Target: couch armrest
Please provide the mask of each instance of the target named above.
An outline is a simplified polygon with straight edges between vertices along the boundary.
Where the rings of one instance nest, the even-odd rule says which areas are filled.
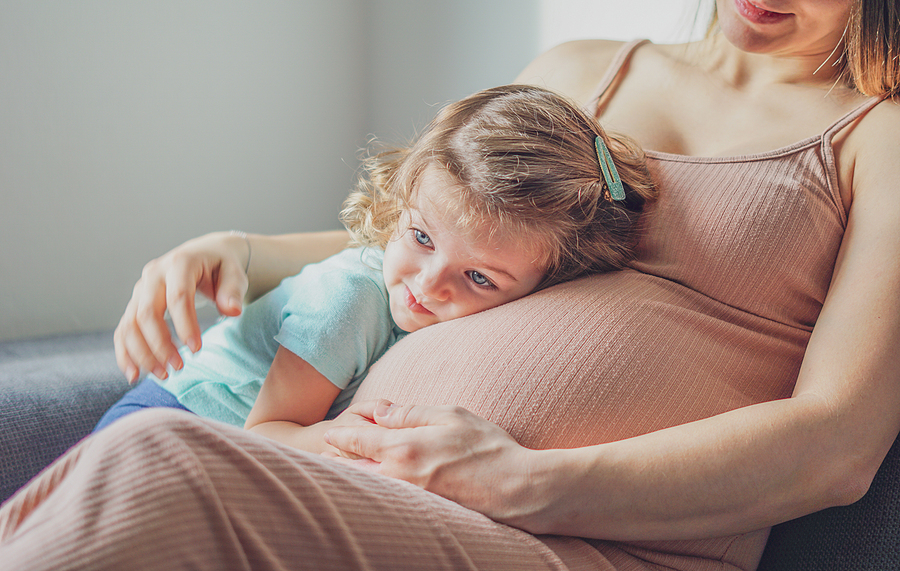
[[[29,341],[0,342],[0,456],[2,463],[0,474],[0,501],[5,500],[48,464],[89,433],[102,414],[128,390],[129,386],[116,366],[111,332],[72,335]]]
[[[759,567],[759,571],[880,571],[900,568],[900,438],[898,438],[883,463],[866,495],[859,501],[849,506],[827,509],[774,527]]]

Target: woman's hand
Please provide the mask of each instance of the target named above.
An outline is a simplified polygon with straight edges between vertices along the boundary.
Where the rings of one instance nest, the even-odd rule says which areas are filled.
[[[161,378],[167,378],[167,365],[178,371],[183,365],[165,320],[165,313],[168,308],[177,336],[195,353],[201,347],[201,332],[195,309],[195,294],[199,292],[214,301],[219,312],[229,316],[239,315],[242,310],[242,301],[249,285],[245,270],[248,259],[248,244],[243,237],[226,232],[217,232],[191,240],[146,264],[114,334],[114,340],[117,364],[130,383],[136,382],[141,371],[149,371]]]
[[[459,407],[403,406],[380,400],[352,404],[345,413],[369,419],[369,425],[330,428],[325,435],[326,441],[341,452],[342,460],[358,467],[407,481],[502,522],[520,526],[524,514],[533,512],[541,500],[533,484],[534,461],[542,452],[529,450],[516,443],[511,436],[496,425]]]
[[[344,249],[348,243],[348,235],[344,230],[271,236],[255,234],[248,239],[252,242],[252,281],[248,281],[249,242],[239,235],[228,232],[216,232],[188,241],[146,265],[114,335],[117,363],[130,382],[136,381],[141,370],[152,372],[160,378],[167,378],[167,365],[177,370],[184,366],[164,318],[167,308],[177,335],[194,353],[201,348],[201,332],[194,305],[195,294],[199,292],[214,301],[219,312],[224,315],[235,316],[241,314],[244,297],[252,299],[271,290],[286,277],[296,274],[307,264],[320,261]]]

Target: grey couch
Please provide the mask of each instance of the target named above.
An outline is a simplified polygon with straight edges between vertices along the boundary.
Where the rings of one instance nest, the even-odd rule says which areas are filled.
[[[129,388],[115,365],[111,333],[75,335],[41,340],[0,343],[0,482],[0,501],[4,500],[45,466],[88,433],[105,410]],[[900,570],[900,444],[899,440],[891,451],[868,494],[853,506],[825,510],[774,528],[760,567],[761,571],[875,571]]]

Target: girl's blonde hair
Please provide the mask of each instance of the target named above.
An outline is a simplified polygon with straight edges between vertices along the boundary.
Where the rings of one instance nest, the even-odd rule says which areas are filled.
[[[605,133],[595,120],[566,98],[545,89],[524,85],[509,85],[485,90],[445,107],[411,147],[393,149],[368,157],[356,191],[346,200],[341,216],[357,245],[384,247],[395,234],[403,211],[413,203],[418,180],[429,164],[445,169],[458,183],[459,192],[447,197],[440,207],[459,220],[457,227],[462,231],[482,229],[487,222],[494,233],[530,242],[544,255],[545,279],[539,287],[545,287],[589,273],[622,268],[631,258],[636,239],[638,218],[646,202],[655,198],[656,188],[647,169],[643,151],[628,138]],[[594,143],[598,135],[606,142],[625,189],[625,201],[612,201],[601,171]]]
[[[868,96],[893,97],[900,95],[900,3],[896,0],[854,0],[843,38],[843,52],[838,64],[839,70],[845,75],[849,84],[861,93]],[[717,12],[714,5],[707,35],[714,33],[717,28]]]

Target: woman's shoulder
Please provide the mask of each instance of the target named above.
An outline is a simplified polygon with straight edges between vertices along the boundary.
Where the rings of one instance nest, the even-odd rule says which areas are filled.
[[[897,133],[900,128],[900,99],[886,99],[877,104],[863,116],[854,132],[871,142],[879,145],[890,142],[897,147]]]
[[[625,42],[617,41],[592,39],[571,41],[560,44],[541,54],[528,65],[516,79],[517,83],[533,84],[553,90],[568,96],[581,103],[585,103]]]
[[[843,165],[852,164],[852,168],[843,170],[852,174],[854,193],[864,189],[873,188],[880,189],[886,193],[885,198],[898,196],[893,182],[900,179],[900,146],[897,133],[900,132],[900,101],[888,99],[878,104],[864,115],[847,135],[846,139],[839,148],[840,158]]]
[[[547,88],[568,96],[584,105],[594,93],[597,86],[623,47],[630,42],[596,39],[587,39],[566,42],[558,45],[541,54],[527,66],[517,78],[515,82],[532,84]],[[683,46],[651,43],[647,42],[634,56],[644,62],[655,61],[651,69],[667,68],[683,51]]]

